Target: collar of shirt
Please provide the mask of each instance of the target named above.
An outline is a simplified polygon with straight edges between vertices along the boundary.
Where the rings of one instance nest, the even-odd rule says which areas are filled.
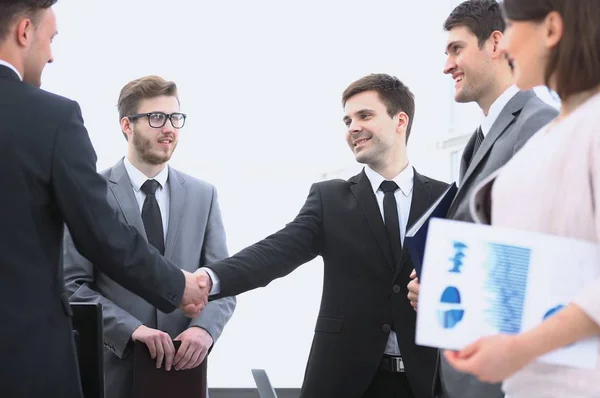
[[[17,69],[11,64],[4,60],[0,59],[0,64],[9,68],[15,72],[21,81],[23,80],[21,75]]]
[[[409,197],[411,195],[413,188],[414,175],[414,171],[413,167],[409,163],[405,169],[392,179],[399,187],[402,193],[405,197]],[[386,179],[367,165],[365,168],[365,173],[371,184],[374,193],[376,194],[382,182]]]
[[[498,117],[504,108],[511,99],[517,94],[519,90],[516,85],[511,85],[497,98],[491,106],[486,117],[485,114],[481,126],[482,132],[485,138],[489,132]]]
[[[149,178],[135,167],[128,159],[126,156],[124,159],[124,164],[132,185],[135,191],[137,192],[141,190],[141,187]],[[160,185],[160,189],[164,188],[168,178],[168,165],[154,178]]]

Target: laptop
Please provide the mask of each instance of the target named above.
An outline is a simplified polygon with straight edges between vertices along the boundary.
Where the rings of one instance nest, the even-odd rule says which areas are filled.
[[[251,369],[255,381],[260,398],[278,398],[276,393],[264,369]]]

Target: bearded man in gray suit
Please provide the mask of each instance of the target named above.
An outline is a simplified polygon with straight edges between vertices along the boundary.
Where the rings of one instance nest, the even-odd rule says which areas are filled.
[[[128,142],[128,154],[111,168],[100,173],[108,180],[108,200],[125,222],[135,227],[167,258],[191,272],[206,264],[210,264],[227,257],[226,239],[215,188],[211,185],[174,169],[167,164],[177,146],[179,131],[185,124],[186,115],[181,113],[176,84],[155,76],[147,76],[128,83],[121,91],[118,103],[122,131]],[[101,303],[103,307],[104,339],[104,356],[106,395],[112,398],[131,397],[133,385],[133,356],[131,352],[133,342],[140,341],[147,346],[158,367],[163,366],[168,370],[191,369],[201,364],[233,314],[236,302],[234,297],[211,301],[200,315],[191,320],[178,311],[166,315],[139,296],[116,283],[78,253],[67,230],[65,234],[63,258],[65,282],[72,302]],[[172,339],[182,341],[176,354]]]
[[[557,116],[558,111],[544,102],[532,91],[519,91],[513,83],[514,73],[509,57],[502,48],[502,42],[505,23],[497,0],[467,0],[457,6],[446,19],[443,27],[448,33],[446,48],[447,57],[444,73],[452,76],[455,83],[455,100],[460,103],[477,102],[483,113],[482,122],[466,144],[461,161],[459,175],[459,189],[447,214],[447,218],[462,221],[473,222],[469,207],[471,192],[479,183],[501,167],[539,130]],[[438,355],[438,366],[433,388],[433,397],[456,398],[500,398],[504,396],[500,384],[483,383],[473,376],[459,372],[450,366],[442,355]],[[415,310],[418,304],[419,283],[413,270],[412,280],[408,286],[408,297]]]

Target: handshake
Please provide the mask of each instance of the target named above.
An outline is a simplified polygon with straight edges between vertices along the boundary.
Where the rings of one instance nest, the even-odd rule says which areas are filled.
[[[193,273],[183,271],[185,278],[185,288],[182,300],[179,307],[185,314],[187,316],[191,318],[196,317],[204,308],[208,302],[209,294],[212,288],[212,281],[209,275],[206,271],[200,269]]]

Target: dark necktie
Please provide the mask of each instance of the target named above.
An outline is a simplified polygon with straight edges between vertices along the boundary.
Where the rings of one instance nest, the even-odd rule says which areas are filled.
[[[384,216],[384,220],[391,247],[395,264],[397,266],[400,259],[402,249],[398,210],[396,199],[394,193],[400,187],[393,181],[383,181],[380,186],[380,188],[384,193],[383,208]]]
[[[151,179],[148,180],[142,185],[141,190],[145,193],[146,197],[142,209],[142,218],[148,241],[148,242],[154,246],[164,255],[164,236],[161,213],[155,194],[156,191],[161,184],[155,180]]]
[[[485,137],[484,136],[482,131],[481,126],[479,126],[476,132],[476,136],[472,154],[470,162],[474,159],[475,156]]]

